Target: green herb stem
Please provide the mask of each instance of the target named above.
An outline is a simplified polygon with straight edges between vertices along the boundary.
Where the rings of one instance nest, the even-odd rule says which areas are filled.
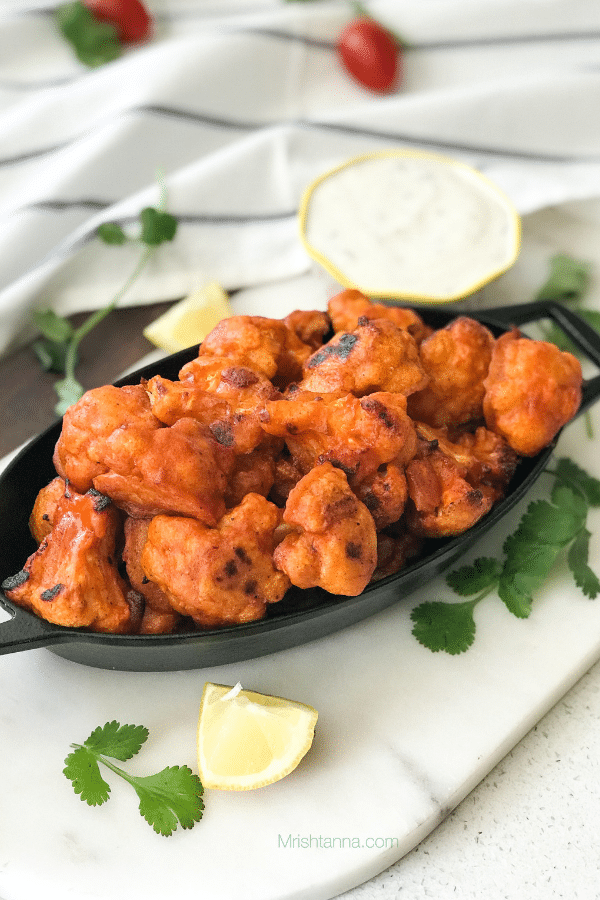
[[[131,785],[135,787],[137,780],[135,776],[130,776],[126,771],[112,763],[111,761],[101,754],[96,753],[96,759],[116,774],[121,777]]]
[[[109,303],[89,316],[75,331],[69,343],[65,359],[65,378],[75,380],[75,370],[77,359],[77,351],[80,343],[95,327],[113,311],[139,276],[155,251],[157,246],[146,246],[135,268],[124,284]]]

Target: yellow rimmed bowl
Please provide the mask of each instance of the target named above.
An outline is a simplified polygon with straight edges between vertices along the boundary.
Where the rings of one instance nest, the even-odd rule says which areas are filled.
[[[304,192],[299,213],[300,236],[307,252],[341,287],[358,289],[369,297],[418,303],[443,303],[464,299],[508,270],[518,258],[521,238],[520,218],[512,203],[496,185],[476,170],[456,160],[432,153],[406,150],[393,150],[366,154],[351,159],[319,176]]]

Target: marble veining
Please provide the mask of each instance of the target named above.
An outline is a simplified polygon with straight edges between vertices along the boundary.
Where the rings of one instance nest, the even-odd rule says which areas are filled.
[[[528,620],[517,620],[493,594],[477,606],[477,638],[471,650],[458,657],[432,653],[419,645],[411,634],[410,609],[425,600],[454,598],[442,579],[372,618],[326,638],[259,659],[195,671],[156,673],[127,673],[92,669],[62,659],[46,649],[0,656],[0,764],[4,773],[0,814],[0,900],[66,900],[108,900],[116,895],[133,900],[218,898],[222,900],[328,900],[378,875],[409,853],[439,825],[459,827],[458,811],[451,812],[600,657],[600,602],[583,597],[561,563],[541,593]],[[72,742],[81,741],[97,726],[112,719],[148,726],[151,735],[141,754],[124,765],[139,775],[177,764],[195,765],[195,734],[200,697],[206,679],[299,699],[318,708],[319,719],[313,747],[294,773],[277,784],[244,795],[207,791],[204,819],[191,830],[160,838],[140,817],[130,787],[111,778],[111,798],[103,807],[89,808],[74,793],[62,770]],[[565,431],[558,449],[600,478],[600,462],[580,420]],[[487,537],[468,557],[499,552],[508,522]],[[591,515],[592,563],[598,569],[600,513]],[[515,827],[510,806],[495,814],[506,818],[508,834]]]

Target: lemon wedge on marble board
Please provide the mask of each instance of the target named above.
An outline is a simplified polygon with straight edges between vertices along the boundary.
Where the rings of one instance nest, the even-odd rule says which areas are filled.
[[[238,791],[255,789],[276,782],[294,770],[312,745],[318,712],[310,706],[295,701],[242,689],[241,685],[229,686],[207,682],[204,688],[200,706],[197,747],[199,776],[205,788]]]
[[[202,342],[208,333],[223,319],[231,315],[228,295],[218,283],[213,281],[202,286],[187,297],[176,303],[144,329],[143,334],[154,345],[170,353],[173,353]]]
[[[521,226],[519,217],[511,202],[496,185],[476,170],[458,161],[435,154],[417,151],[384,151],[353,158],[316,179],[304,192],[299,214],[300,234],[306,250],[342,287],[358,289],[372,298],[393,299],[415,302],[448,302],[462,299],[505,272],[516,261],[520,248]]]

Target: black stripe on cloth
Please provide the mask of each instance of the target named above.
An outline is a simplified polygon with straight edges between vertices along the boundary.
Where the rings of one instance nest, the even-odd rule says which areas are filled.
[[[436,51],[459,50],[491,46],[504,46],[508,47],[516,45],[564,42],[575,42],[595,40],[600,39],[600,31],[584,31],[506,35],[496,35],[427,41],[407,41],[403,48],[408,51]],[[271,37],[281,40],[301,43],[307,46],[334,51],[337,42],[316,39],[279,29],[269,28],[244,28],[245,33]]]
[[[61,212],[67,210],[79,208],[94,210],[101,210],[110,206],[111,202],[89,199],[62,200],[54,199],[48,199],[46,200],[41,200],[26,206],[20,208],[20,210],[36,210],[54,212]]]
[[[441,40],[405,42],[405,51],[426,51],[430,52],[474,49],[484,47],[496,47],[548,43],[546,44],[600,40],[600,30],[591,31],[554,32],[527,34],[482,36]],[[308,47],[332,51],[336,49],[336,42],[316,39],[297,33],[275,28],[238,28],[233,26],[229,31],[303,44]],[[78,72],[64,78],[34,82],[19,82],[12,80],[0,81],[0,89],[9,90],[31,91],[62,86],[78,80],[82,75]],[[155,22],[164,24],[173,21],[183,21],[194,18],[193,14],[188,16],[175,14],[155,15]],[[23,15],[35,14],[48,15],[53,14],[55,8],[38,10],[32,9],[20,11]]]
[[[445,140],[440,138],[422,137],[348,124],[305,119],[276,121],[271,123],[253,123],[230,120],[172,107],[147,105],[126,109],[120,115],[147,115],[177,119],[204,126],[248,132],[275,127],[296,127],[308,130],[315,129],[396,142],[404,146],[435,148],[447,151],[467,152],[484,156],[552,163],[586,163],[600,161],[600,155],[581,155],[532,151],[511,147],[488,146],[481,144]],[[67,148],[83,137],[88,137],[91,132],[86,132],[68,141],[43,148],[34,149],[11,156],[0,158],[0,167],[8,167],[53,154]]]
[[[366,136],[393,141],[412,147],[425,148],[434,148],[440,150],[466,152],[488,157],[497,157],[518,160],[548,163],[561,163],[580,164],[600,161],[600,155],[578,156],[571,154],[558,154],[544,153],[497,146],[493,147],[466,142],[448,141],[438,138],[421,137],[374,129],[368,129],[340,123],[314,121],[305,123],[308,126],[341,133],[362,136]]]
[[[240,122],[172,107],[153,105],[141,105],[125,109],[115,118],[139,114],[147,114],[167,118],[172,118],[197,124],[225,130],[234,130],[246,132],[272,126],[279,123],[258,123]],[[9,156],[0,157],[0,167],[6,167],[27,162],[34,159],[51,155],[65,149],[85,137],[89,137],[94,131],[86,131],[66,141],[46,147],[40,147]]]
[[[181,214],[173,213],[179,224],[198,225],[232,226],[253,224],[264,224],[295,219],[298,214],[297,210],[258,214],[253,213],[243,214]],[[65,241],[47,254],[39,264],[46,264],[50,261],[68,258],[96,238],[96,230],[94,229],[70,241]],[[139,216],[134,215],[106,220],[124,227],[139,222]],[[58,207],[62,206],[61,212],[69,206],[68,202],[62,204],[54,202],[43,205],[43,210],[49,212],[56,211]],[[28,207],[23,207],[18,211],[36,210],[41,204],[33,204]]]

